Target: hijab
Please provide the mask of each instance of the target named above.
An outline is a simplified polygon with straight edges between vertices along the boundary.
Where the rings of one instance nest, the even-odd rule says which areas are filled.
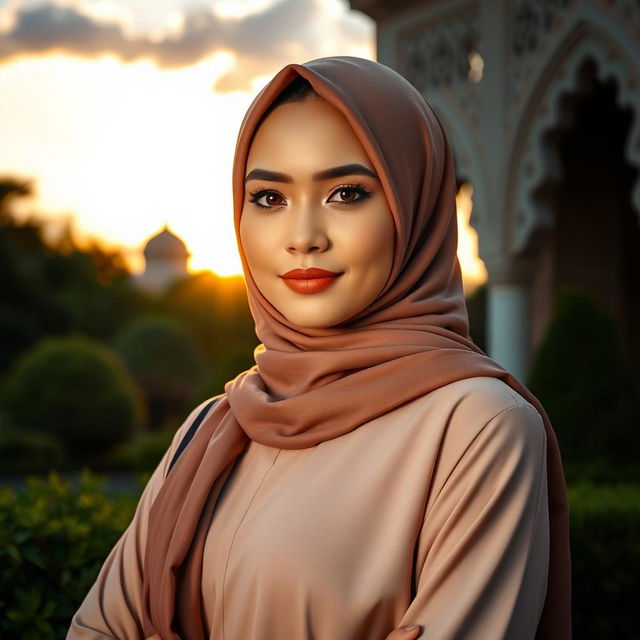
[[[546,432],[550,539],[550,558],[547,593],[536,639],[566,639],[570,637],[570,568],[567,495],[559,449],[549,418],[537,398],[518,380],[471,341],[457,253],[456,181],[452,151],[439,119],[423,96],[402,76],[382,63],[351,56],[333,56],[285,65],[256,96],[241,122],[234,157],[232,181],[236,238],[244,270],[249,305],[261,344],[254,350],[255,365],[229,381],[162,486],[150,509],[143,572],[142,620],[145,636],[169,640],[204,640],[201,582],[204,544],[208,526],[224,477],[250,440],[275,448],[302,449],[340,436],[381,415],[453,381],[476,376],[499,377],[534,406],[542,416]],[[243,205],[246,162],[252,138],[266,109],[286,86],[299,75],[308,80],[316,93],[341,111],[365,148],[384,189],[396,227],[394,257],[389,278],[376,299],[349,320],[330,328],[304,328],[291,323],[261,294],[252,278],[240,240],[239,223]]]

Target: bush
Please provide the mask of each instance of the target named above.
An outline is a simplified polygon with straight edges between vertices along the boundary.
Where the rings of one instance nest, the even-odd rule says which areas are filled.
[[[78,336],[73,337],[45,339],[21,357],[8,377],[2,398],[2,405],[9,418],[18,427],[48,433],[60,439],[74,456],[92,454],[102,447],[107,448],[130,437],[141,417],[143,407],[135,385],[119,358],[105,346],[91,339]]]
[[[64,448],[61,442],[50,434],[24,429],[19,429],[3,423],[0,426],[0,467],[2,474],[21,474],[27,472],[39,473],[47,471],[53,468],[63,468],[66,464],[66,456]]]
[[[637,462],[632,462],[614,465],[600,458],[591,461],[571,462],[563,462],[566,481],[569,484],[577,484],[581,482],[590,482],[596,484],[621,483],[640,483],[640,464]]]
[[[232,380],[240,373],[256,365],[253,356],[253,351],[244,345],[229,344],[226,350],[220,353],[217,359],[216,365],[210,369],[209,374],[205,381],[200,387],[196,388],[190,398],[189,405],[194,406],[213,396],[224,392],[224,386],[226,382]]]
[[[637,534],[640,529],[640,485],[598,486],[584,482],[569,489],[573,585],[573,637],[582,639],[623,638],[631,640],[640,638],[636,617],[637,577],[640,573],[640,539]]]
[[[149,410],[149,427],[161,428],[180,418],[190,406],[189,400],[194,389],[201,385],[206,373],[205,363],[196,346],[195,341],[182,322],[174,318],[167,316],[150,314],[137,319],[116,336],[112,346],[121,356],[144,394]]]
[[[559,290],[553,316],[533,362],[527,385],[543,404],[556,431],[564,461],[575,468],[598,468],[637,465],[637,453],[640,443],[640,390],[629,361],[625,354],[619,329],[614,319],[602,309],[591,294],[575,287],[565,287]]]
[[[154,470],[169,447],[175,434],[175,430],[169,429],[163,429],[159,431],[140,434],[134,440],[122,444],[115,448],[107,458],[100,463],[102,468],[113,470],[121,470],[141,472]]]
[[[247,298],[245,281],[242,276],[221,277],[208,271],[203,271],[188,278],[181,279],[172,285],[167,292],[166,301],[167,308],[189,326],[197,338],[199,349],[210,366],[218,366],[220,356],[226,352],[230,346],[237,345],[234,349],[245,351],[251,354],[258,343],[255,332],[255,322],[250,312]]]
[[[101,478],[84,471],[77,486],[73,488],[70,482],[63,482],[57,474],[52,472],[47,481],[29,479],[26,489],[15,492],[3,486],[0,490],[0,637],[34,640],[65,637],[73,615],[93,583],[107,555],[132,518],[138,497],[123,495],[111,498],[107,495]]]

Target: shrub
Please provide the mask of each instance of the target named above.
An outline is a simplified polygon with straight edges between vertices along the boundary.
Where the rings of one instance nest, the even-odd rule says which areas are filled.
[[[66,455],[63,445],[57,438],[50,434],[24,429],[19,429],[3,423],[0,427],[0,469],[3,474],[20,474],[28,472],[44,472],[54,468],[63,468],[66,463]]]
[[[586,481],[597,484],[618,483],[640,483],[640,464],[637,462],[632,462],[613,465],[607,461],[599,458],[590,461],[568,462],[563,462],[566,480],[568,484],[575,484]]]
[[[209,374],[205,381],[200,387],[196,388],[190,398],[189,405],[194,406],[213,396],[224,392],[224,386],[226,382],[234,379],[238,374],[255,365],[253,354],[253,350],[244,345],[230,343],[225,351],[220,353],[217,359],[216,365],[210,369]]]
[[[175,430],[169,429],[163,429],[155,432],[142,433],[131,441],[122,444],[115,448],[101,464],[105,468],[112,470],[124,470],[140,472],[153,471],[169,447],[175,434]]]
[[[6,382],[1,402],[10,419],[16,426],[47,433],[60,438],[73,455],[90,454],[103,447],[109,447],[130,437],[141,417],[142,407],[138,391],[120,359],[105,346],[91,339],[79,336],[61,338],[47,338],[23,355],[16,364]]]
[[[181,417],[188,406],[190,397],[194,389],[202,384],[206,371],[205,363],[196,346],[195,341],[182,322],[174,318],[167,316],[150,314],[137,319],[116,336],[112,346],[122,357],[131,373],[141,388],[149,408],[149,427],[160,428]]]
[[[26,489],[16,492],[4,487],[0,487],[0,636],[25,640],[64,638],[72,617],[93,583],[107,555],[132,518],[138,497],[123,495],[112,498],[106,494],[102,478],[84,471],[75,489],[52,471],[46,481],[29,479]]]
[[[585,469],[594,464],[600,469],[604,466],[635,465],[640,438],[640,391],[629,361],[625,354],[619,329],[614,319],[602,309],[591,294],[574,287],[564,287],[558,292],[554,313],[542,342],[536,353],[527,384],[544,405],[557,434],[564,461],[571,465],[578,463]]]
[[[236,349],[243,350],[251,354],[258,343],[255,332],[255,322],[250,312],[246,292],[246,285],[242,276],[221,277],[208,271],[203,271],[178,281],[167,291],[166,302],[168,309],[187,324],[197,338],[199,349],[210,366],[218,366],[220,356],[226,352],[230,346],[237,345]]]
[[[580,639],[623,638],[630,640],[640,638],[636,619],[637,577],[640,573],[640,540],[637,533],[640,528],[640,485],[624,485],[598,486],[584,482],[569,489],[573,586],[573,636]]]

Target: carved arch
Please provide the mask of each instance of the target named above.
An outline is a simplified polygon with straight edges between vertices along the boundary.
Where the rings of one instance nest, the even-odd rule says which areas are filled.
[[[525,251],[536,229],[553,225],[553,214],[534,198],[534,193],[546,180],[559,178],[560,166],[556,148],[545,142],[545,133],[551,129],[569,125],[572,115],[562,110],[562,98],[567,95],[579,95],[583,90],[580,71],[585,61],[592,60],[595,64],[597,79],[601,81],[614,80],[617,88],[617,103],[620,108],[632,110],[630,130],[624,148],[625,160],[640,171],[640,60],[632,54],[634,49],[605,17],[597,13],[597,18],[583,14],[570,26],[541,66],[541,70],[532,84],[510,153],[507,202],[508,220],[508,236],[513,252]],[[640,174],[631,190],[631,203],[640,218]]]
[[[479,220],[489,208],[487,185],[488,181],[482,160],[485,155],[478,146],[478,139],[469,128],[468,120],[456,105],[442,98],[434,91],[426,98],[433,108],[442,124],[454,152],[457,181],[469,181],[473,186],[473,207],[470,224],[477,232],[480,225]]]

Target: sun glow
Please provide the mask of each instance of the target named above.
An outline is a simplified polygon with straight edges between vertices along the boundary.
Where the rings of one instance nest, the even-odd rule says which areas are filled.
[[[193,254],[191,269],[209,268],[221,274],[241,273],[234,236],[230,180],[235,139],[241,118],[253,96],[242,92],[216,94],[210,89],[217,78],[233,64],[234,55],[222,51],[191,67],[173,70],[159,69],[149,60],[124,65],[110,54],[89,61],[65,55],[53,55],[38,59],[22,58],[0,68],[0,139],[0,172],[24,179],[37,177],[37,198],[29,206],[45,212],[48,218],[71,219],[78,235],[98,237],[108,245],[122,245],[134,270],[142,270],[140,251],[148,237],[168,223],[186,242]],[[42,94],[35,99],[32,93],[34,84]]]
[[[456,201],[458,224],[458,257],[463,275],[464,292],[469,295],[475,288],[487,281],[487,272],[484,263],[478,255],[478,238],[477,233],[469,224],[472,211],[472,202],[473,188],[471,184],[465,182],[460,189],[456,197]]]
[[[212,7],[213,10],[219,17],[229,19],[240,19],[246,17],[251,14],[257,13],[266,8],[269,4],[268,0],[214,0]]]
[[[36,197],[23,208],[24,216],[38,211],[58,225],[70,223],[77,238],[97,238],[108,247],[121,247],[133,271],[140,272],[144,266],[141,252],[147,240],[166,224],[185,241],[191,254],[187,268],[193,272],[207,269],[226,276],[242,273],[233,226],[231,174],[236,137],[242,117],[257,91],[269,80],[269,75],[255,75],[252,92],[215,93],[212,88],[217,79],[236,63],[231,51],[220,51],[197,64],[177,69],[160,69],[149,60],[124,63],[111,54],[87,60],[59,53],[37,58],[25,57],[0,65],[0,174],[32,180]],[[477,256],[477,233],[467,225],[471,211],[471,187],[463,187],[458,195],[459,256],[467,287],[472,288],[486,279],[486,271]]]

